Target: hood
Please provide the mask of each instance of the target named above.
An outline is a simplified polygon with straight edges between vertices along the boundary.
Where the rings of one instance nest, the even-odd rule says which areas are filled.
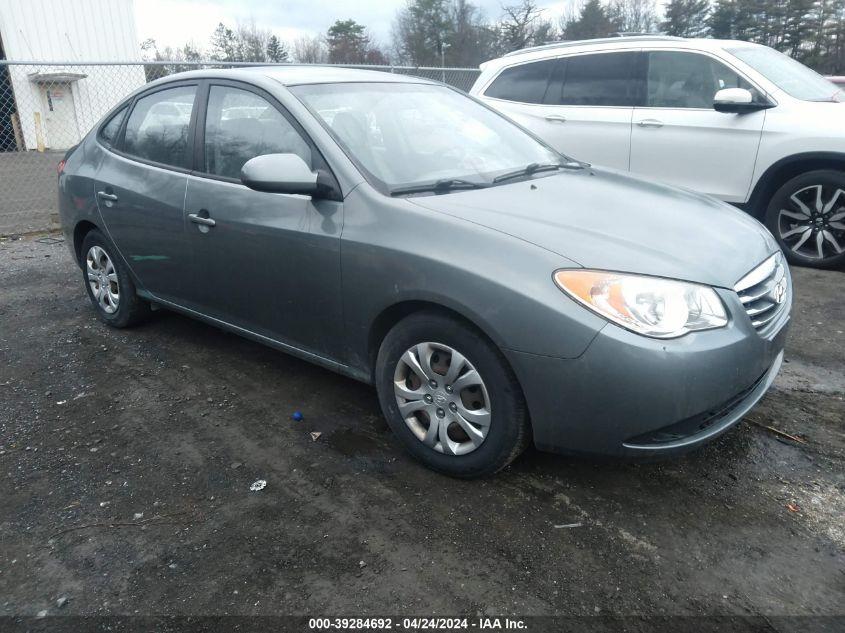
[[[707,196],[638,179],[613,171],[590,168],[576,171],[562,171],[553,175],[490,188],[407,199],[415,204],[473,222],[529,242],[576,262],[586,268],[620,271],[672,278],[729,288],[779,247],[764,226],[740,210]]]

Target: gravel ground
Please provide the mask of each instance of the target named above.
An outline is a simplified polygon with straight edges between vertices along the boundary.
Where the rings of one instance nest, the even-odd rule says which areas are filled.
[[[30,239],[0,242],[0,615],[239,614],[365,614],[750,615],[845,615],[845,400],[845,273],[795,269],[796,304],[786,363],[771,392],[737,429],[697,453],[668,463],[636,464],[566,458],[531,451],[498,476],[484,481],[453,481],[411,462],[387,430],[371,388],[176,314],[159,311],[147,326],[118,332],[97,322],[64,244],[46,245]],[[262,492],[249,491],[257,478],[268,481]],[[800,443],[776,434],[765,425],[796,436]],[[291,421],[293,410],[302,410],[304,421]]]
[[[25,152],[0,152],[0,236],[46,230],[58,227],[58,220],[56,181],[57,177],[56,168],[65,152],[48,151],[44,152],[29,151]]]

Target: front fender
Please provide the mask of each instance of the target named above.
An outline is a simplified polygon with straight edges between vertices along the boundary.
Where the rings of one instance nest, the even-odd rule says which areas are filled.
[[[366,371],[369,365],[369,340],[372,324],[386,310],[399,303],[417,301],[440,305],[461,315],[482,330],[499,348],[562,358],[575,358],[581,355],[606,322],[566,297],[553,282],[552,275],[556,269],[577,266],[566,258],[509,235],[401,200],[390,200],[365,185],[352,192],[345,202],[345,223],[342,238],[343,301],[349,364]]]

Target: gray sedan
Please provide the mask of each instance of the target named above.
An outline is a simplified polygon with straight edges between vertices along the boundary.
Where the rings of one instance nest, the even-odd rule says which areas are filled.
[[[716,200],[590,166],[559,154],[519,126],[454,89],[426,80],[366,71],[294,66],[184,73],[149,84],[118,105],[58,166],[61,222],[94,308],[105,323],[122,328],[146,320],[153,305],[178,311],[374,385],[391,429],[413,455],[437,471],[460,477],[486,476],[509,464],[532,440],[540,449],[636,457],[677,454],[726,432],[763,396],[781,365],[792,296],[789,271],[771,235],[754,219]]]

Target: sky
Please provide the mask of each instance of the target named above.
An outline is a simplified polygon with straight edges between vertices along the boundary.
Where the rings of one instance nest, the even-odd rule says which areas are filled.
[[[283,41],[291,42],[300,36],[322,34],[338,19],[353,19],[369,28],[371,34],[380,45],[387,46],[390,42],[391,26],[398,9],[406,5],[406,0],[257,0],[134,0],[139,41],[154,38],[160,50],[167,46],[179,47],[191,41],[207,50],[210,35],[219,22],[232,26],[253,21],[258,27],[269,29]],[[474,4],[480,7],[490,21],[497,19],[502,15],[501,4],[517,4],[519,0],[475,0]],[[544,17],[557,19],[573,0],[540,0],[535,3],[544,10]]]

